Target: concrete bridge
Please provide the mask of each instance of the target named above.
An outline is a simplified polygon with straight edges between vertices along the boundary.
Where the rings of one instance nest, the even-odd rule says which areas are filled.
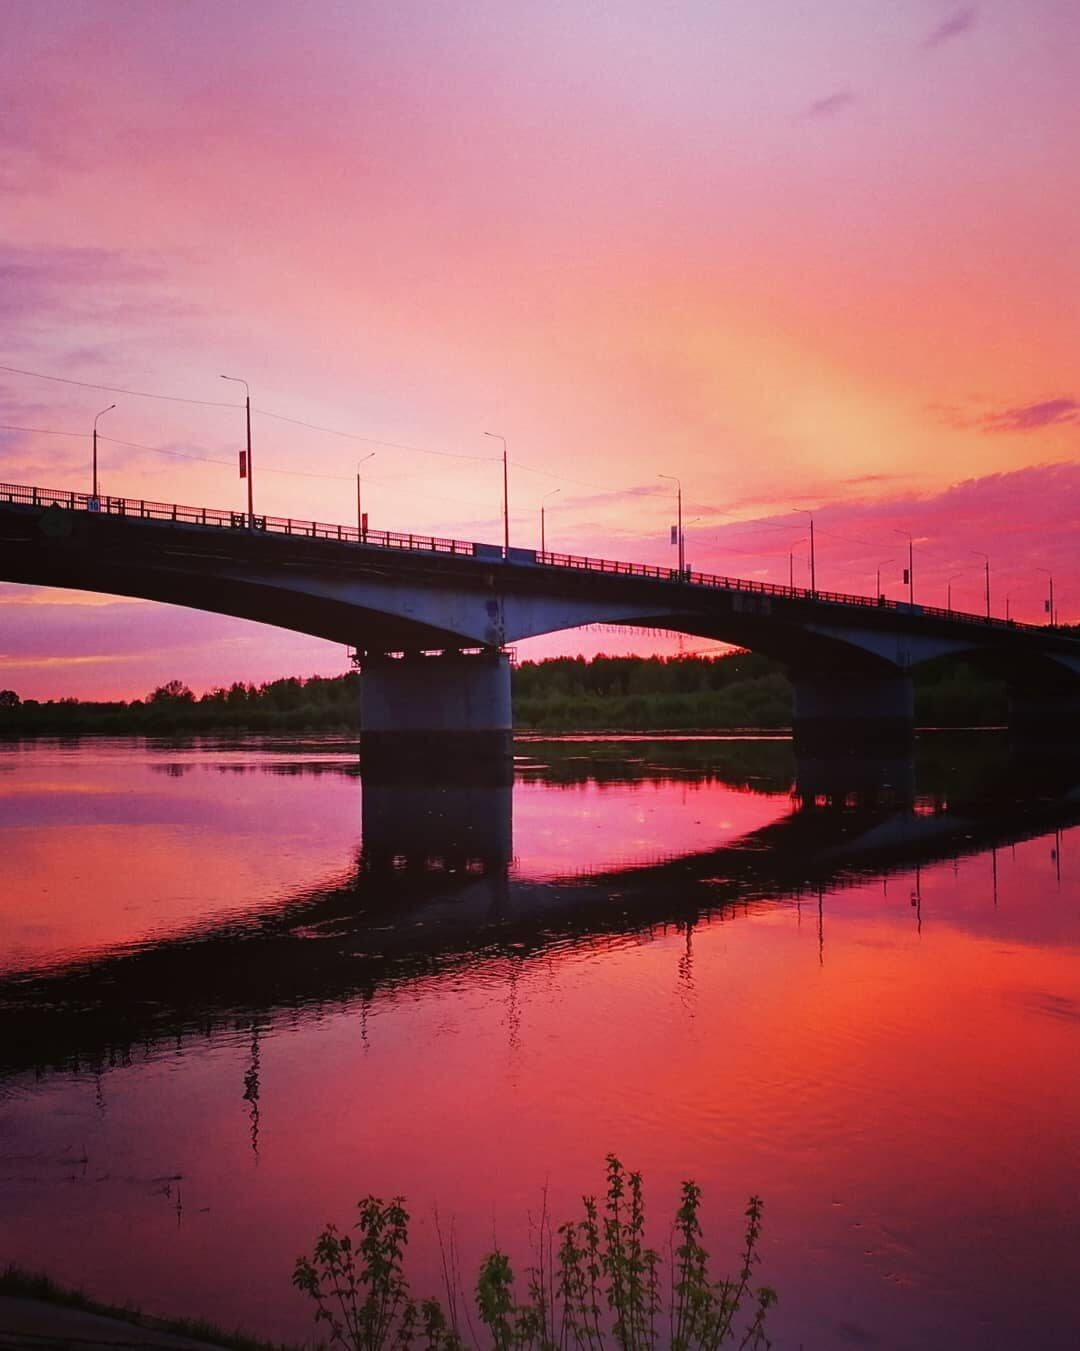
[[[15,485],[0,485],[0,581],[67,587],[167,602],[270,624],[356,647],[363,671],[361,717],[366,754],[398,759],[410,746],[447,753],[509,750],[511,734],[509,643],[597,622],[661,628],[737,645],[775,657],[788,668],[795,690],[795,735],[804,750],[850,745],[864,751],[892,750],[910,740],[913,729],[912,671],[940,657],[957,657],[1009,682],[1013,729],[1030,741],[1080,731],[1080,637],[1058,629],[885,600],[579,556],[335,525]]]

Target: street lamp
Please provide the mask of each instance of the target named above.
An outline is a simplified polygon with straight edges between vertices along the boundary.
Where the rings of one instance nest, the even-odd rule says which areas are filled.
[[[985,595],[986,619],[989,620],[991,615],[990,584],[989,555],[980,550],[970,550],[973,554],[983,557],[985,570]]]
[[[809,515],[810,527],[809,531],[810,549],[811,593],[816,595],[816,565],[814,531],[814,518],[812,513],[809,509],[793,508],[793,512]]]
[[[659,477],[675,482],[677,486],[677,527],[678,561],[679,574],[681,578],[685,570],[685,549],[682,514],[682,491],[681,480],[673,475],[661,473]]]
[[[1049,578],[1049,598],[1044,603],[1046,611],[1049,615],[1049,625],[1052,627],[1056,625],[1056,616],[1054,602],[1054,586],[1053,575],[1049,568],[1038,567],[1037,570],[1046,574]]]
[[[801,537],[793,541],[789,548],[789,591],[794,592],[794,546],[805,541],[807,537]]]
[[[500,434],[485,432],[485,435],[501,441],[503,449],[502,454],[503,476],[503,509],[504,531],[504,557],[508,556],[509,544],[508,501],[508,476],[507,443],[506,438]]]
[[[99,498],[98,483],[98,438],[97,423],[99,418],[116,407],[115,403],[96,414],[93,421],[92,450],[92,499],[96,504]]]
[[[249,530],[254,528],[253,493],[253,474],[251,418],[250,390],[247,381],[241,378],[221,375],[221,379],[244,384],[245,390],[246,434],[246,454],[242,461],[241,468],[241,477],[247,479],[248,521]]]
[[[876,567],[876,584],[875,599],[880,598],[882,594],[881,587],[881,571],[882,567],[892,563],[894,561],[893,557],[885,560],[881,560]]]
[[[561,488],[555,488],[542,496],[540,510],[541,555],[546,552],[545,517],[545,504],[548,499],[561,492]]]
[[[376,452],[372,451],[357,461],[356,482],[357,486],[356,497],[357,507],[358,537],[361,543],[366,540],[366,533],[361,498],[361,483],[360,466],[372,458]]]
[[[913,582],[913,538],[909,531],[894,528],[894,532],[907,537],[909,542],[909,562],[907,572],[907,577],[909,588],[909,604],[914,605]]]
[[[951,613],[952,609],[951,600],[951,586],[952,582],[964,574],[955,574],[947,579],[947,610]]]

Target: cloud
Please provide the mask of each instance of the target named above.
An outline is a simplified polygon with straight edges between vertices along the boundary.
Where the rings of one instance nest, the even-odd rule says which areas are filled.
[[[936,26],[927,36],[920,45],[923,50],[931,50],[972,30],[977,22],[978,8],[974,6],[968,6],[956,11]]]
[[[813,101],[805,107],[801,115],[804,118],[815,118],[833,115],[854,102],[856,96],[850,89],[844,88]]]
[[[1069,396],[1066,396],[1014,407],[990,414],[981,419],[981,425],[985,430],[993,432],[1022,432],[1039,430],[1046,427],[1064,424],[1074,424],[1080,420],[1080,401]]]
[[[976,414],[972,414],[951,405],[931,405],[930,410],[945,424],[961,430],[979,430],[990,433],[1022,433],[1039,431],[1049,427],[1080,424],[1080,400],[1070,395],[1064,395],[1044,400]]]
[[[163,259],[145,253],[89,247],[44,246],[37,248],[0,246],[0,317],[9,322],[47,316],[50,322],[91,320],[96,324],[126,324],[150,311],[169,319],[189,311],[190,307],[160,293],[162,284],[168,279]]]

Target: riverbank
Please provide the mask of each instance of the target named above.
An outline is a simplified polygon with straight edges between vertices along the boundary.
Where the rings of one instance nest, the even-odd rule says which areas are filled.
[[[776,731],[791,727],[793,687],[778,664],[749,652],[710,658],[564,658],[523,663],[513,671],[513,711],[515,730],[522,733],[619,732],[719,732],[751,728]],[[160,736],[298,732],[350,735],[359,732],[359,676],[354,672],[338,677],[288,678],[257,686],[238,683],[197,695],[176,679],[133,701],[22,700],[15,691],[0,691],[0,737],[83,735],[87,734]],[[916,721],[923,726],[954,727],[1003,724],[1008,718],[1005,686],[956,663],[918,672],[915,687]]]
[[[301,1351],[297,1346],[262,1341],[239,1332],[229,1333],[202,1319],[165,1319],[147,1316],[134,1306],[116,1306],[91,1299],[81,1291],[63,1288],[46,1276],[10,1266],[0,1272],[0,1348],[38,1348],[42,1351],[94,1351],[123,1348],[127,1351],[231,1351]]]

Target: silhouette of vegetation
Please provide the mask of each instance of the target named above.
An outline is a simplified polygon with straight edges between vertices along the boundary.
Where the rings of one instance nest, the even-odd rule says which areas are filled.
[[[522,663],[513,672],[515,724],[520,731],[701,731],[744,728],[785,728],[791,724],[792,687],[780,664],[756,653],[736,652],[716,657],[568,657]],[[298,731],[350,733],[359,729],[359,674],[352,672],[337,677],[285,678],[257,685],[238,682],[197,695],[176,678],[157,687],[144,699],[124,703],[21,699],[14,690],[0,690],[0,735],[168,735]],[[958,662],[930,666],[916,675],[916,717],[922,726],[1000,725],[1008,719],[1005,686]]]
[[[598,1351],[645,1351],[663,1344],[675,1351],[713,1351],[732,1341],[742,1348],[768,1348],[765,1317],[777,1298],[772,1288],[753,1282],[761,1231],[762,1202],[750,1197],[737,1274],[714,1280],[702,1239],[699,1186],[684,1181],[668,1253],[647,1246],[642,1175],[626,1171],[614,1154],[607,1157],[607,1192],[602,1211],[596,1196],[583,1197],[584,1216],[552,1230],[545,1206],[535,1244],[535,1264],[525,1272],[525,1291],[519,1296],[510,1259],[497,1248],[483,1259],[474,1291],[474,1308],[487,1343],[497,1351]],[[327,1328],[331,1347],[347,1351],[397,1351],[420,1344],[432,1351],[461,1351],[468,1337],[476,1342],[474,1323],[461,1306],[455,1246],[443,1252],[447,1308],[434,1298],[413,1299],[403,1267],[410,1219],[400,1196],[388,1203],[370,1195],[360,1202],[357,1240],[329,1225],[317,1240],[312,1256],[297,1259],[292,1282],[317,1303],[316,1320]]]
[[[252,1337],[239,1330],[229,1333],[206,1320],[189,1318],[160,1318],[145,1316],[134,1304],[116,1305],[95,1300],[80,1290],[61,1286],[46,1274],[29,1271],[12,1264],[0,1270],[0,1295],[33,1300],[114,1319],[138,1327],[173,1333],[220,1348],[224,1351],[299,1351],[282,1343],[271,1342]]]

